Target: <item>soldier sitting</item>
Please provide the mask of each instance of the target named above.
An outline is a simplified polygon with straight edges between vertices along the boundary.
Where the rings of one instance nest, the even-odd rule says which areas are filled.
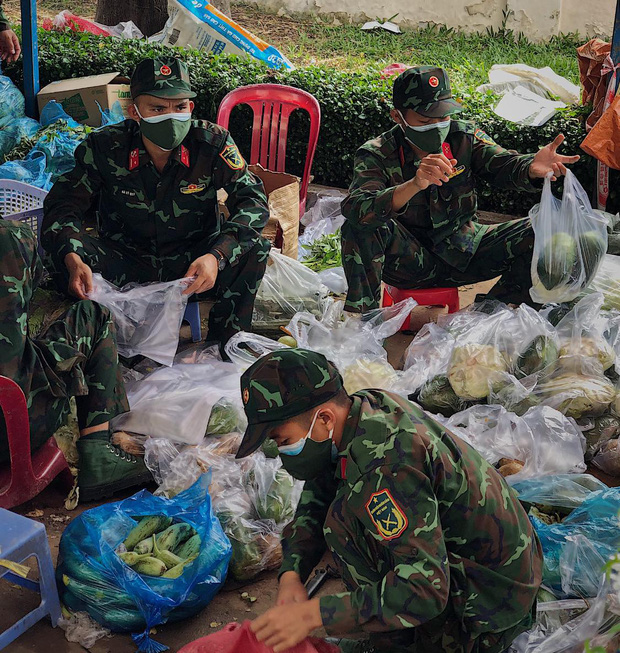
[[[336,369],[319,353],[295,349],[276,352],[260,359],[242,375],[241,384],[248,424],[237,458],[249,455],[269,437],[277,444],[283,466],[294,478],[306,481],[294,519],[283,533],[283,558],[276,606],[254,621],[252,627],[258,639],[278,653],[301,642],[314,628],[324,627],[329,635],[370,633],[370,641],[341,641],[341,651],[488,653],[505,652],[515,637],[532,626],[536,611],[536,597],[542,574],[542,550],[534,530],[516,495],[497,471],[469,446],[407,400],[380,390],[365,390],[349,396]],[[328,548],[331,552],[348,591],[309,600],[303,583]]]
[[[227,130],[206,121],[191,120],[194,93],[190,87],[187,67],[179,59],[146,59],[137,66],[130,82],[134,105],[128,110],[133,118],[92,133],[75,151],[75,169],[58,179],[46,199],[42,243],[51,256],[51,270],[60,289],[84,300],[91,289],[93,270],[114,283],[168,281],[184,277],[197,277],[184,293],[202,293],[214,289],[216,302],[209,316],[209,339],[224,344],[237,331],[250,329],[256,290],[265,270],[270,244],[260,235],[269,217],[262,182],[251,174]],[[218,212],[216,191],[223,188],[228,194],[229,219],[222,223]],[[88,210],[97,209],[98,235],[89,234],[84,226]]]
[[[16,382],[25,394],[29,415],[31,450],[37,449],[65,423],[70,413],[70,397],[76,397],[78,424],[81,436],[77,442],[79,458],[78,484],[81,500],[90,501],[108,496],[116,491],[150,481],[151,476],[142,460],[127,454],[110,442],[109,420],[129,410],[118,361],[114,327],[107,309],[90,301],[78,302],[59,318],[37,339],[29,338],[27,321],[30,301],[43,272],[43,266],[37,252],[37,240],[30,227],[14,222],[0,220],[0,314],[2,318],[0,329],[0,373]],[[10,460],[4,421],[0,417],[0,465]]]
[[[533,192],[538,189],[532,182],[552,172],[554,179],[566,173],[565,165],[578,161],[579,156],[561,156],[556,151],[565,139],[562,134],[536,154],[522,155],[504,149],[470,122],[450,119],[463,108],[452,96],[448,77],[444,69],[425,66],[406,70],[394,81],[392,118],[396,124],[393,128],[363,145],[357,152],[353,180],[341,208],[346,220],[342,228],[343,263],[349,287],[345,309],[357,314],[379,306],[381,281],[399,288],[416,289],[470,284],[502,276],[488,296],[509,303],[531,302],[529,291],[531,284],[530,268],[533,248],[533,231],[528,219],[515,220],[494,227],[477,223],[476,179],[481,178],[498,188]]]

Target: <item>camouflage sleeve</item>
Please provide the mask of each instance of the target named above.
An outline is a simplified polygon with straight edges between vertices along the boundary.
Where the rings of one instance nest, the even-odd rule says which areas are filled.
[[[44,249],[48,251],[57,251],[61,258],[70,253],[75,253],[84,258],[84,252],[81,238],[86,235],[83,220],[85,214],[94,202],[102,184],[102,178],[96,165],[91,140],[88,138],[75,149],[75,167],[68,173],[60,177],[55,183],[44,201],[44,215],[41,238]]]
[[[36,284],[42,273],[42,264],[37,252],[37,241],[31,229],[16,222],[0,220],[0,373],[14,380],[26,391],[25,378],[23,373],[24,353],[28,332],[27,318],[30,301]]]
[[[262,181],[253,175],[248,168],[232,138],[228,135],[216,159],[214,178],[216,189],[224,189],[228,196],[226,203],[230,216],[222,226],[220,237],[213,247],[232,263],[247,250],[247,246],[252,246],[261,233],[269,218],[269,211]]]
[[[2,0],[0,0],[0,31],[4,31],[9,28],[9,23],[8,19],[4,13],[3,10],[2,3],[3,5]]]
[[[347,197],[342,202],[342,213],[346,219],[355,224],[375,228],[383,224],[389,219],[395,217],[392,206],[393,195],[395,187],[392,183],[378,156],[364,148],[360,148],[356,155],[353,178]]]
[[[421,469],[403,465],[394,470],[393,466],[383,467],[374,471],[358,484],[360,492],[349,497],[349,503],[353,502],[354,512],[371,539],[378,547],[387,547],[393,566],[383,577],[374,582],[362,585],[353,591],[322,597],[320,603],[323,624],[328,634],[336,635],[361,630],[380,632],[416,627],[439,615],[446,607],[449,596],[449,570],[446,547],[439,517],[439,507],[429,479]]]
[[[475,174],[488,182],[495,187],[526,192],[540,192],[540,187],[535,185],[529,177],[529,169],[534,157],[533,154],[522,155],[505,149],[493,141],[484,131],[475,128],[472,156],[472,169]]]
[[[331,474],[327,474],[323,477],[306,482],[293,521],[285,528],[282,537],[283,561],[279,571],[279,575],[289,571],[295,571],[300,575],[303,583],[307,579],[313,569],[318,563],[326,550],[326,545],[323,533],[323,528],[329,507],[334,498],[336,491],[336,482]]]

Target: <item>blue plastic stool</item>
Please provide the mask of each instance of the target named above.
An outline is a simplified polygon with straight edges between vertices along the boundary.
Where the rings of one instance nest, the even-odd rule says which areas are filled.
[[[200,305],[198,301],[194,302],[188,302],[184,313],[183,320],[189,323],[191,331],[192,341],[194,342],[198,342],[202,339],[201,330]]]
[[[32,555],[36,557],[39,569],[39,583],[21,577],[0,566],[0,578],[41,593],[41,601],[40,605],[12,626],[0,634],[0,651],[7,646],[45,616],[49,614],[53,628],[55,627],[61,615],[59,599],[56,585],[53,565],[47,536],[44,525],[4,509],[0,509],[0,559],[6,559],[20,564]]]

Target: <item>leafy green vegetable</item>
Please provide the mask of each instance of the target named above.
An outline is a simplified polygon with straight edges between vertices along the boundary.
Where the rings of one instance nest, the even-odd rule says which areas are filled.
[[[341,234],[339,228],[335,234],[327,234],[319,238],[309,245],[303,245],[303,247],[308,253],[302,260],[303,264],[316,272],[331,268],[342,266],[341,241]]]

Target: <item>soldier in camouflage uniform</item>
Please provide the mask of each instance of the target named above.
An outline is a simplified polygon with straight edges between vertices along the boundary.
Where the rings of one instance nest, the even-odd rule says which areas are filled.
[[[511,221],[497,226],[480,225],[476,220],[477,200],[475,182],[478,177],[499,188],[533,192],[538,189],[532,182],[551,172],[556,177],[565,173],[565,165],[579,159],[557,155],[557,149],[564,139],[562,135],[535,155],[521,155],[503,148],[470,122],[450,119],[463,108],[453,99],[447,74],[443,69],[426,66],[408,69],[395,80],[391,115],[396,125],[387,132],[363,145],[357,152],[353,181],[341,208],[346,220],[342,228],[343,263],[349,287],[345,309],[351,312],[363,312],[380,306],[380,281],[404,289],[456,286],[501,277],[490,293],[493,298],[509,303],[531,302],[529,295],[531,283],[530,267],[533,248],[533,232],[528,219]]]
[[[66,422],[70,412],[70,398],[75,396],[81,436],[77,443],[79,458],[78,484],[81,499],[87,501],[110,495],[115,491],[148,481],[151,477],[143,463],[110,443],[109,420],[129,410],[118,362],[114,327],[107,309],[90,301],[80,301],[54,323],[37,340],[28,336],[28,311],[31,298],[41,278],[43,267],[37,252],[37,240],[30,227],[14,222],[0,220],[0,373],[16,382],[21,388],[26,398],[29,416],[31,449],[36,450]],[[9,461],[8,443],[4,421],[0,419],[0,464]]]
[[[269,217],[262,182],[252,175],[227,130],[206,121],[191,120],[192,96],[186,64],[174,58],[141,61],[131,79],[131,92],[135,105],[129,109],[133,119],[94,132],[75,150],[76,167],[56,182],[46,199],[42,243],[51,256],[51,270],[61,289],[84,299],[92,285],[92,271],[100,272],[104,278],[114,283],[168,281],[184,277],[197,277],[185,294],[214,291],[216,302],[209,317],[209,339],[223,344],[236,332],[250,329],[255,294],[265,269],[270,245],[260,234]],[[230,217],[223,223],[218,212],[216,190],[225,189]],[[97,209],[98,235],[88,233],[83,222],[90,208]]]
[[[284,532],[278,605],[256,620],[252,627],[258,638],[277,653],[301,641],[312,629],[323,626],[330,635],[369,633],[373,649],[380,652],[451,653],[498,653],[507,649],[514,638],[532,625],[542,570],[542,549],[527,515],[517,497],[498,472],[473,449],[424,413],[419,407],[394,394],[372,389],[347,396],[337,369],[320,354],[299,349],[279,351],[263,357],[244,373],[241,380],[242,396],[249,424],[237,457],[249,456],[268,437],[277,443],[283,465],[294,477],[306,481],[294,520]],[[332,553],[348,591],[309,600],[302,584],[328,548]]]

